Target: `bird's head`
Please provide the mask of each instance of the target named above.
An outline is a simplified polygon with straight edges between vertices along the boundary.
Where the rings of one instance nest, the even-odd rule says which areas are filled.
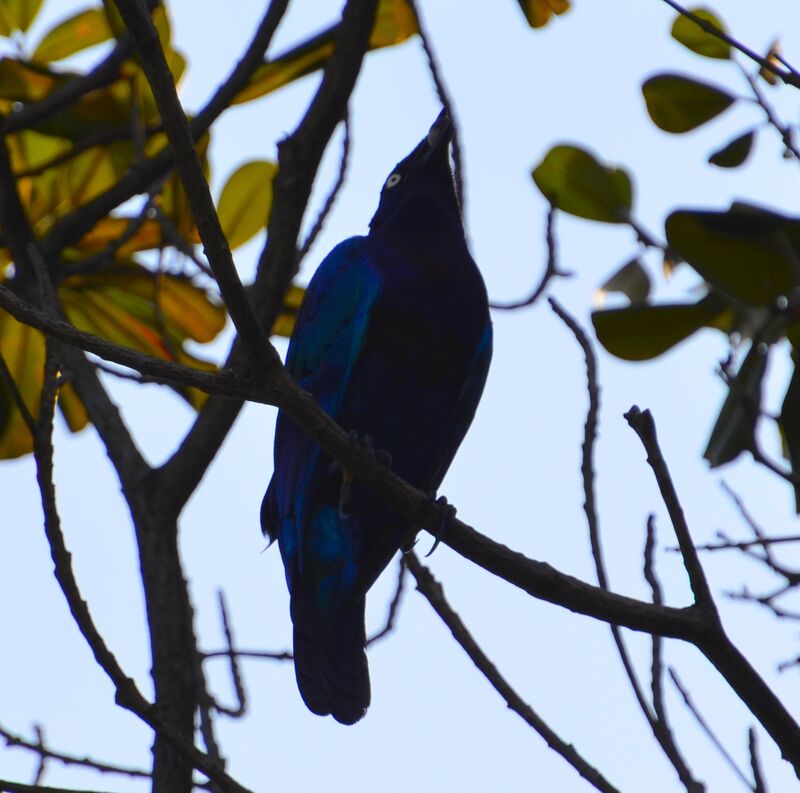
[[[415,216],[428,217],[441,213],[454,219],[460,224],[460,212],[453,179],[449,154],[453,133],[453,123],[447,110],[443,109],[426,136],[411,153],[396,165],[386,180],[381,192],[378,209],[370,222],[370,228],[373,232],[397,219],[407,221]]]

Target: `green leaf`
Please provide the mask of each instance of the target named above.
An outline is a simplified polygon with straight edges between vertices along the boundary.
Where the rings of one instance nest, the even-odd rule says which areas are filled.
[[[706,31],[694,21],[681,14],[676,19],[672,27],[671,33],[672,37],[692,51],[706,57],[720,59],[729,59],[731,55],[731,47],[726,41]],[[694,8],[689,11],[699,18],[723,32],[726,32],[723,23],[713,12],[704,8]]]
[[[675,74],[659,74],[648,79],[641,87],[651,119],[660,129],[672,133],[685,133],[698,127],[725,111],[735,100],[734,96],[721,89],[687,77]]]
[[[743,164],[749,155],[752,147],[755,135],[754,131],[750,131],[739,136],[731,141],[725,146],[710,155],[708,160],[710,164],[725,168],[734,168]]]
[[[540,28],[546,25],[554,15],[559,15],[564,13],[570,9],[570,4],[569,0],[517,0],[529,24],[533,28]]]
[[[726,303],[716,296],[709,295],[695,304],[640,305],[592,312],[592,321],[598,339],[608,352],[624,360],[635,361],[648,360],[659,356],[703,327],[727,328],[732,315]]]
[[[635,258],[629,261],[603,283],[597,291],[595,296],[598,301],[602,301],[607,293],[614,292],[626,295],[632,304],[640,304],[646,302],[651,288],[651,282],[648,274],[639,260]]]
[[[797,365],[797,359],[795,355],[793,373],[788,386],[782,406],[779,420],[782,433],[791,466],[792,473],[796,476],[800,476],[800,370]],[[796,511],[800,513],[800,486],[795,485]]]
[[[541,192],[556,208],[579,217],[610,223],[621,223],[627,220],[632,204],[632,184],[625,170],[611,168],[598,162],[592,154],[578,147],[569,145],[560,145],[552,148],[537,167],[532,171],[532,178]]]
[[[233,105],[253,100],[323,67],[333,53],[335,38],[338,26],[332,26],[282,55],[262,65],[255,70],[247,87],[234,98]],[[368,49],[372,50],[400,44],[419,32],[418,22],[413,9],[406,0],[380,0],[373,29],[369,41]]]
[[[246,242],[266,226],[272,202],[272,182],[277,170],[277,164],[266,161],[251,161],[240,166],[229,178],[222,190],[218,204],[219,219],[232,250]]]
[[[0,35],[7,36],[18,30],[25,32],[36,17],[42,4],[42,0],[1,0],[0,5]]]
[[[668,244],[707,281],[724,292],[748,304],[769,305],[779,297],[788,294],[800,281],[797,264],[800,253],[800,220],[790,218],[758,208],[736,205],[726,212],[687,210],[677,210],[668,217],[665,226]]]
[[[762,385],[768,362],[768,348],[764,345],[754,343],[748,352],[736,376],[730,384],[729,391],[713,429],[703,456],[708,460],[712,468],[732,461],[742,452],[749,448],[760,410]]]
[[[50,30],[41,41],[32,56],[32,60],[40,62],[50,62],[62,59],[109,39],[113,35],[105,12],[99,8],[90,8],[75,14]]]

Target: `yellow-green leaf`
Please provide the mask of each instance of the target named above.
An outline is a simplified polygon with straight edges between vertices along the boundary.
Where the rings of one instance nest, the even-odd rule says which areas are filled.
[[[543,195],[559,209],[579,217],[610,223],[621,223],[627,220],[632,204],[632,187],[630,179],[624,170],[606,166],[599,163],[593,155],[583,149],[569,145],[559,145],[550,150],[539,165],[532,172],[532,178]]]
[[[753,144],[755,133],[750,131],[735,138],[726,145],[709,156],[709,163],[724,168],[734,168],[743,164],[749,155]]]
[[[377,9],[375,23],[369,39],[369,49],[375,49],[397,45],[405,41],[413,35],[419,32],[419,26],[413,7],[405,0],[380,0]]]
[[[775,39],[771,44],[764,59],[766,63],[780,70],[784,68],[778,57],[781,51],[779,39]],[[759,72],[759,77],[770,85],[776,85],[779,79],[771,69],[763,64]]]
[[[18,30],[25,32],[33,21],[42,5],[42,0],[1,0],[0,5],[0,35],[7,36]]]
[[[724,90],[684,76],[675,74],[659,74],[648,79],[642,86],[642,90],[650,117],[659,128],[670,133],[685,133],[698,127],[725,111],[735,101],[735,97]]]
[[[571,5],[569,0],[517,0],[529,24],[533,28],[540,28],[546,25],[554,15],[559,15],[564,13],[569,10]]]
[[[282,55],[260,66],[255,70],[247,87],[234,98],[233,104],[243,103],[262,96],[323,67],[333,53],[337,25],[333,26]],[[380,0],[377,11],[375,24],[369,41],[370,50],[401,44],[419,31],[418,23],[412,7],[404,0]]]
[[[624,360],[639,361],[651,359],[659,356],[703,327],[728,328],[732,319],[732,312],[725,302],[716,296],[708,295],[696,304],[641,305],[592,312],[592,321],[598,339],[608,352]]]
[[[296,285],[292,285],[286,293],[281,310],[272,327],[272,334],[286,337],[290,337],[293,331],[299,309],[305,294],[305,289]]]
[[[679,210],[670,214],[665,225],[668,244],[707,281],[728,294],[750,305],[771,305],[779,296],[786,295],[800,282],[797,263],[800,252],[800,219],[790,218],[758,208],[738,205],[725,212]]]
[[[21,396],[30,411],[34,416],[38,414],[42,383],[44,359],[44,339],[41,333],[19,322],[6,312],[0,310],[0,351]],[[11,407],[3,430],[0,434],[0,459],[15,458],[28,453],[32,450],[32,439],[30,431],[16,407]],[[0,390],[5,390],[6,394],[3,400],[4,404],[13,405],[11,396],[4,383],[0,379]]]
[[[672,25],[671,36],[692,51],[706,57],[720,59],[729,59],[731,54],[731,47],[726,41],[715,35],[707,32],[696,22],[681,13]],[[700,19],[722,32],[726,32],[724,25],[718,17],[711,11],[705,8],[693,8],[689,11]]]
[[[50,62],[62,59],[109,39],[113,35],[105,12],[99,8],[89,8],[76,14],[57,25],[47,33],[33,53],[32,60],[42,62]]]
[[[37,64],[26,63],[17,59],[4,57],[0,59],[0,97],[14,101],[33,102],[42,99],[56,87],[67,81],[74,75],[56,74]]]
[[[107,216],[101,220],[73,247],[80,254],[79,258],[97,255],[109,249],[123,234],[129,234],[132,224],[138,224],[138,219],[134,217]],[[164,244],[160,224],[155,219],[146,219],[129,239],[118,248],[117,255],[119,259],[126,259],[134,252],[159,248]]]
[[[266,161],[251,161],[240,166],[229,178],[222,190],[218,204],[219,219],[232,250],[246,242],[266,226],[272,202],[272,182],[277,170],[277,164]]]
[[[58,405],[68,427],[71,432],[77,432],[86,427],[89,422],[87,411],[74,389],[69,383],[66,383],[59,388],[58,397]]]

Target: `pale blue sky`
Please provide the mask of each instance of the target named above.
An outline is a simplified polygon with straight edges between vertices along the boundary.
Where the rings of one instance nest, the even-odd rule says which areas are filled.
[[[735,172],[719,171],[705,164],[705,156],[761,117],[759,109],[742,106],[689,136],[667,136],[649,123],[638,86],[656,71],[683,71],[746,92],[733,65],[698,59],[667,36],[674,13],[660,0],[576,0],[576,9],[541,32],[529,30],[515,1],[420,0],[420,7],[456,108],[465,159],[469,236],[492,298],[503,301],[527,294],[543,270],[545,204],[530,180],[529,170],[556,141],[581,143],[634,173],[637,217],[658,236],[671,206],[725,207],[734,196],[800,212],[797,165],[784,163],[776,136],[762,135],[751,163]],[[245,721],[218,723],[231,774],[256,791],[324,789],[328,791],[580,791],[588,788],[499,698],[468,660],[422,597],[411,591],[405,601],[396,632],[370,652],[374,704],[363,721],[349,729],[312,715],[302,706],[290,664],[245,663],[250,711]],[[544,303],[531,310],[495,315],[495,355],[483,404],[442,489],[468,523],[498,540],[579,577],[594,581],[581,505],[579,449],[586,402],[582,356],[573,339]],[[723,337],[708,330],[655,363],[630,365],[600,353],[603,407],[597,456],[599,505],[610,578],[616,591],[648,598],[641,572],[645,516],[656,513],[661,547],[674,542],[640,445],[621,417],[632,403],[651,408],[695,539],[708,541],[719,528],[744,534],[740,518],[718,484],[723,477],[740,492],[758,519],[772,531],[797,530],[788,488],[746,462],[712,473],[699,458],[725,389],[712,370],[727,349]],[[678,791],[676,776],[659,753],[629,691],[606,626],[531,599],[441,547],[429,562],[458,613],[521,696],[624,791]],[[29,735],[32,722],[42,723],[54,748],[128,764],[148,764],[149,731],[113,705],[113,693],[71,621],[51,573],[30,459],[0,465],[6,513],[0,538],[0,631],[5,649],[0,662],[0,724]],[[203,648],[222,645],[214,593],[225,589],[241,647],[283,649],[291,640],[287,595],[276,549],[264,551],[257,510],[271,472],[272,408],[252,406],[246,409],[182,518],[182,547]],[[58,430],[56,463],[59,503],[80,586],[108,642],[127,671],[149,692],[148,655],[131,528],[113,472],[91,429],[73,438]],[[347,184],[302,273],[306,279],[333,243],[365,230],[388,170],[424,135],[439,109],[418,41],[370,55],[352,103],[352,161]],[[266,3],[249,0],[224,5],[203,0],[173,0],[174,39],[190,61],[181,96],[190,110],[199,107],[237,58]],[[246,159],[275,157],[275,140],[294,127],[317,83],[314,76],[225,115],[214,131],[212,187],[216,195],[230,172]],[[587,326],[593,290],[636,249],[631,231],[559,217],[560,262],[577,276],[554,285],[558,299]],[[795,712],[800,710],[796,672],[775,675],[775,663],[797,653],[796,631],[754,609],[719,599],[728,631]],[[670,641],[666,652],[720,737],[746,768],[746,728],[754,721],[696,650]],[[192,421],[184,405],[163,390],[112,382],[112,388],[149,459],[161,461]],[[794,0],[742,0],[717,0],[714,6],[732,31],[760,52],[780,33],[788,59],[800,64],[800,5]],[[667,703],[689,764],[712,791],[736,790],[738,783],[667,686]],[[341,0],[295,0],[271,51],[275,54],[335,19]],[[714,591],[770,585],[759,568],[729,555],[706,559]],[[145,789],[127,779],[102,778],[52,765],[48,783],[124,791]],[[657,566],[670,605],[688,604],[688,586],[677,556],[661,551]],[[770,791],[794,790],[798,782],[765,735],[761,741]],[[36,764],[19,750],[0,750],[0,775],[26,781]],[[394,566],[369,597],[368,622],[380,625],[395,573]],[[32,40],[76,4],[49,0]],[[337,167],[338,143],[333,146],[317,183],[316,203],[325,195]],[[665,286],[652,260],[660,294],[681,295],[694,282],[686,271]],[[629,636],[644,682],[649,674],[648,637]],[[236,253],[237,265],[247,279],[262,242],[260,238]],[[218,660],[207,667],[219,697],[229,698],[230,682]],[[787,119],[797,118],[797,95],[780,104]],[[778,395],[785,367],[773,367]]]

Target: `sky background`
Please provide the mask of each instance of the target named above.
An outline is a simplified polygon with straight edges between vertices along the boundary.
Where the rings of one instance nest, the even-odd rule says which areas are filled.
[[[681,71],[746,94],[746,85],[733,64],[697,58],[667,36],[675,14],[660,0],[576,0],[574,10],[539,32],[529,29],[515,1],[419,0],[420,10],[453,101],[464,155],[468,235],[492,300],[505,301],[528,295],[544,268],[546,204],[530,179],[530,170],[556,142],[577,142],[634,175],[635,215],[659,238],[666,214],[675,206],[725,208],[736,197],[799,214],[798,164],[784,161],[776,134],[762,134],[747,166],[730,172],[707,166],[706,156],[762,118],[760,109],[741,102],[722,118],[686,136],[668,136],[649,122],[639,86],[658,71]],[[250,707],[245,720],[217,722],[230,773],[253,790],[385,791],[429,790],[578,791],[589,788],[492,690],[421,596],[409,590],[394,633],[369,651],[374,703],[360,724],[347,728],[308,713],[298,695],[290,663],[243,662]],[[464,520],[495,539],[584,580],[595,581],[581,505],[580,444],[587,401],[582,353],[561,322],[542,301],[532,309],[495,313],[495,352],[484,400],[442,489]],[[655,512],[660,544],[656,565],[669,605],[689,604],[688,587],[666,516],[641,447],[621,415],[634,403],[653,410],[666,456],[696,542],[710,541],[720,528],[745,538],[743,521],[719,483],[728,481],[770,533],[798,532],[791,493],[779,480],[746,461],[712,472],[700,458],[725,389],[713,369],[728,350],[723,335],[706,330],[655,362],[632,365],[598,351],[602,393],[601,429],[596,452],[598,504],[609,577],[615,592],[650,598],[641,573],[645,518]],[[607,626],[533,599],[475,567],[442,545],[428,561],[448,597],[491,659],[527,702],[624,792],[680,790],[675,774],[658,750],[628,688]],[[0,463],[0,486],[5,506],[0,535],[0,725],[32,738],[32,724],[42,723],[48,743],[59,750],[142,767],[149,765],[150,731],[113,704],[113,692],[71,620],[52,574],[31,459]],[[181,519],[181,544],[203,650],[223,646],[215,593],[224,589],[240,648],[282,650],[292,642],[287,596],[277,549],[265,550],[258,523],[259,504],[270,475],[274,408],[248,405]],[[60,425],[56,434],[56,477],[63,524],[79,584],[106,641],[145,692],[151,692],[143,608],[131,524],[113,471],[92,429],[72,437]],[[347,184],[300,274],[305,281],[335,242],[365,232],[385,177],[426,132],[440,109],[420,44],[416,40],[369,55],[351,104],[352,152]],[[174,40],[189,60],[180,95],[188,110],[198,109],[238,59],[266,3],[172,0]],[[746,584],[759,592],[773,583],[759,566],[728,553],[704,557],[727,630],[794,713],[800,712],[797,668],[778,675],[776,663],[797,655],[797,625],[778,624],[755,606],[731,602],[721,594]],[[318,82],[314,75],[224,115],[214,129],[211,151],[213,194],[244,160],[275,157],[275,142],[294,129]],[[576,277],[554,283],[552,292],[587,328],[594,291],[637,250],[631,230],[558,217],[559,262]],[[694,648],[667,641],[665,654],[740,767],[747,768],[747,728],[755,720]],[[166,389],[109,383],[148,460],[162,462],[190,426],[193,414]],[[784,0],[717,0],[714,7],[734,34],[760,53],[780,34],[788,60],[800,64],[800,3]],[[668,711],[689,765],[712,792],[744,789],[687,713],[671,685],[666,685]],[[341,0],[294,0],[269,52],[275,55],[336,20]],[[118,791],[145,790],[143,784],[51,764],[46,783]],[[763,731],[758,730],[770,792],[798,789],[797,780]],[[396,574],[394,562],[368,598],[368,627],[381,626]],[[0,749],[0,776],[25,781],[32,776],[36,760],[21,750]],[[696,281],[686,267],[665,285],[656,259],[647,259],[660,297],[687,297]],[[306,227],[312,222],[338,168],[338,135],[319,174]],[[77,8],[73,2],[48,0],[28,39],[34,45],[51,25]],[[772,358],[770,404],[778,405],[788,370],[783,348]],[[207,670],[217,697],[230,702],[231,688],[223,661],[208,661]],[[649,673],[649,638],[625,634],[646,687]],[[235,252],[242,279],[250,279],[262,237]],[[797,96],[770,91],[785,119],[797,119]],[[229,331],[206,354],[223,356]]]

